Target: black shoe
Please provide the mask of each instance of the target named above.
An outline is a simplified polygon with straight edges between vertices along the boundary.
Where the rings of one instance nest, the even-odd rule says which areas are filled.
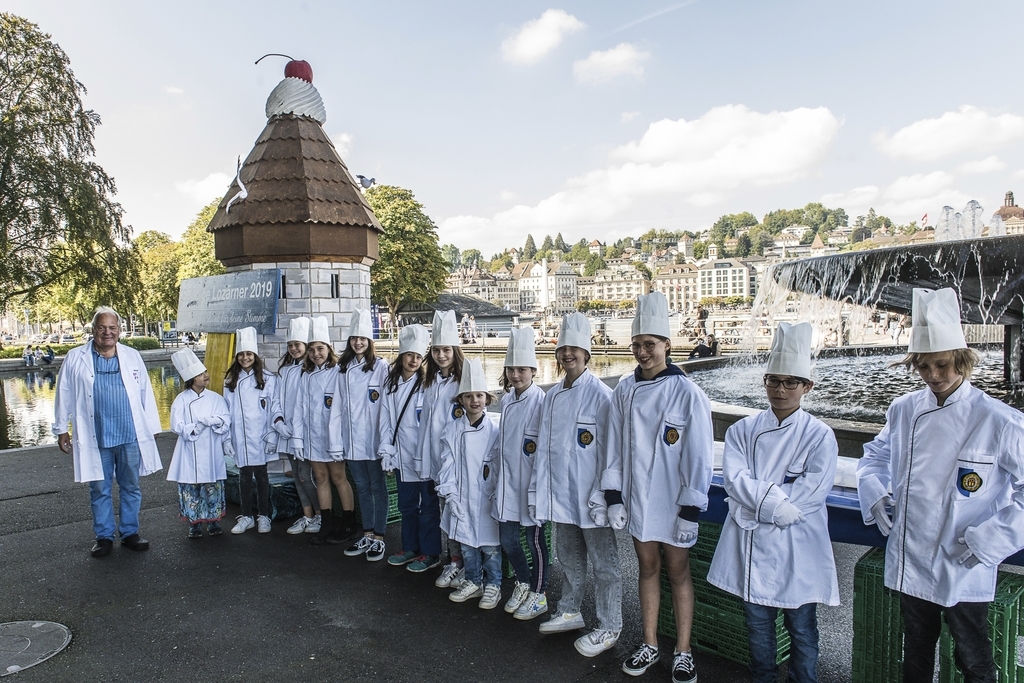
[[[149,549],[149,541],[143,538],[137,533],[121,538],[121,545],[126,547],[134,551],[144,551]]]
[[[113,543],[112,539],[103,538],[99,539],[96,539],[95,543],[91,550],[92,557],[99,558],[109,555],[113,547]]]

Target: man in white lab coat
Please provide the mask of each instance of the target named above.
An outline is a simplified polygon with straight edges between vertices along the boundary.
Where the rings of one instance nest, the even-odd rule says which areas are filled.
[[[968,683],[997,681],[987,623],[988,606],[993,598],[999,563],[1024,546],[1024,415],[972,386],[968,379],[978,358],[967,346],[960,324],[960,309],[955,290],[914,290],[909,352],[901,364],[917,372],[928,387],[897,398],[888,409],[885,428],[865,449],[858,466],[858,489],[863,519],[889,538],[886,551],[885,586],[900,592],[904,626],[904,682],[932,681],[934,652],[944,614],[955,645],[955,658]]]
[[[74,455],[75,481],[89,483],[96,542],[91,551],[94,558],[109,555],[119,530],[122,545],[136,551],[148,550],[149,542],[138,534],[141,496],[138,478],[160,470],[162,466],[154,437],[161,429],[153,391],[145,365],[139,353],[132,348],[119,344],[120,315],[110,307],[99,307],[93,318],[93,341],[68,351],[57,378],[53,432],[62,451]],[[112,485],[115,477],[118,483],[120,506],[119,528],[115,522],[112,497]]]

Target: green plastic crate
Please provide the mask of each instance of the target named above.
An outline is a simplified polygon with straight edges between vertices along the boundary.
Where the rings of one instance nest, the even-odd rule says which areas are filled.
[[[720,537],[723,525],[711,522],[700,521],[698,537],[694,546],[690,548],[689,558],[702,560],[709,563],[712,559]]]
[[[854,634],[852,672],[852,683],[886,683],[902,680],[902,655],[903,627],[898,593],[884,587],[884,572],[885,550],[880,548],[873,548],[863,555],[857,563],[854,574],[854,594],[853,617]]]
[[[1024,595],[1024,576],[1001,571],[998,578],[995,595],[988,612],[989,635],[993,646],[993,654],[1000,683],[1016,683],[1024,680],[1024,667],[1018,666],[1017,645],[1022,632],[1022,609],[1021,600]],[[965,680],[955,665],[953,640],[944,622],[939,644],[940,666],[940,683],[961,683]]]

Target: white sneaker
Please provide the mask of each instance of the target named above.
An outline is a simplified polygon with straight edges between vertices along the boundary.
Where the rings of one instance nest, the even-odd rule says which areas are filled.
[[[314,534],[318,533],[321,528],[321,514],[316,514],[308,523],[304,531],[305,533]]]
[[[237,523],[231,530],[231,534],[241,534],[255,526],[254,518],[250,516],[240,516],[237,517]]]
[[[543,634],[548,634],[568,631],[580,629],[585,627],[585,622],[580,612],[556,614],[547,621],[542,623],[539,628],[539,632]]]
[[[593,657],[615,646],[619,637],[619,631],[611,631],[598,629],[575,640],[575,647],[580,654],[587,657]]]
[[[464,602],[467,600],[481,596],[484,590],[480,586],[468,581],[464,581],[461,587],[450,594],[449,599],[454,602],[459,603]]]
[[[454,563],[449,563],[444,566],[440,575],[435,581],[435,586],[441,588],[446,588],[451,587],[452,580],[459,572],[459,567]]]
[[[530,620],[547,612],[548,610],[546,595],[542,593],[530,592],[527,598],[524,602],[515,612],[513,616],[518,620]]]
[[[265,533],[269,533],[271,530],[271,520],[266,516],[261,515],[257,517],[257,527],[258,533],[264,534]]]
[[[496,607],[501,597],[501,591],[500,586],[488,584],[483,589],[483,596],[478,604],[481,609],[492,609]]]
[[[467,583],[466,578],[466,572],[464,567],[458,570],[455,575],[451,580],[449,587],[455,589],[459,588],[465,583]]]
[[[509,614],[516,612],[521,605],[528,599],[530,592],[528,583],[516,583],[511,596],[504,606],[504,610]]]
[[[308,526],[312,523],[313,519],[303,516],[297,519],[286,531],[287,534],[294,535],[305,533]]]

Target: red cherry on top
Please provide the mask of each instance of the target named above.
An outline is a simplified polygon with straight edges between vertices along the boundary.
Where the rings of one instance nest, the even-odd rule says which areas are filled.
[[[304,60],[292,60],[287,63],[284,72],[285,77],[293,77],[301,79],[312,84],[313,72],[309,63]]]

